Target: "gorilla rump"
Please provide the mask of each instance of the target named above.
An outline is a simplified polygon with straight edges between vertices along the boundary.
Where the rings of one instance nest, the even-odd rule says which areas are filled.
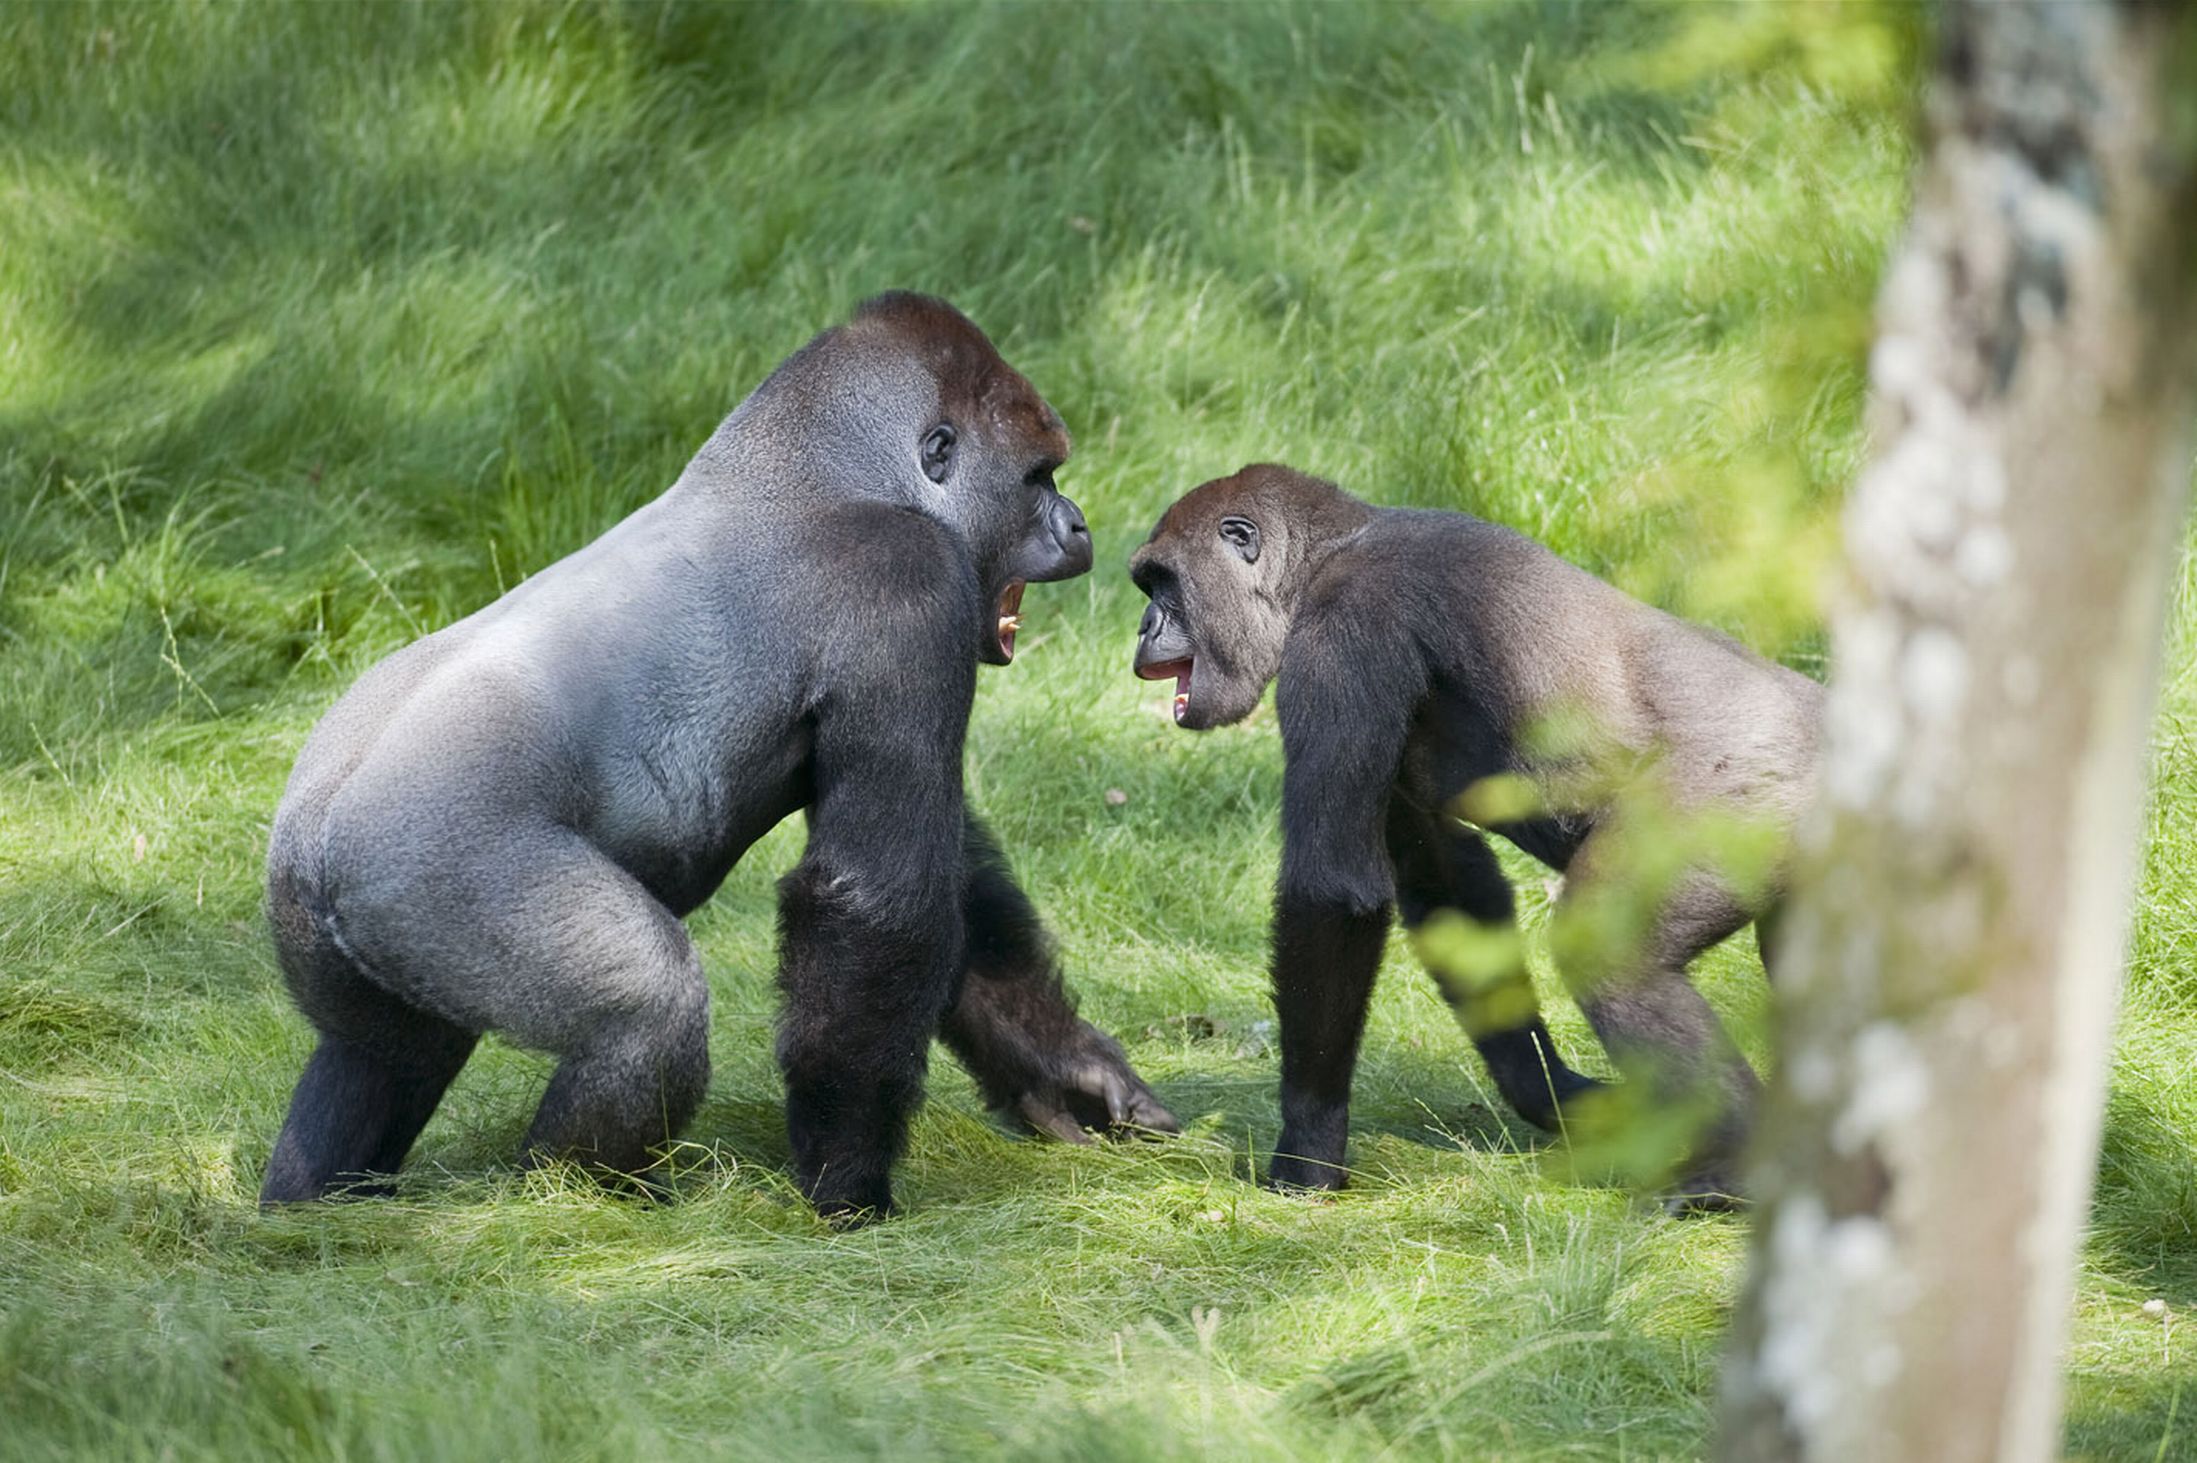
[[[560,1059],[523,1145],[523,1162],[569,1157],[614,1174],[637,1174],[696,1111],[708,1076],[708,986],[680,918],[709,897],[750,844],[796,808],[808,810],[805,856],[780,885],[782,1019],[777,1046],[798,1183],[822,1212],[883,1211],[934,1033],[943,1037],[994,1104],[1064,1137],[1101,1124],[1174,1125],[1111,1040],[1075,1016],[1039,921],[986,832],[963,805],[962,749],[978,663],[1012,660],[1024,585],[1085,573],[1092,554],[1084,518],[1052,481],[1070,446],[1060,418],[969,321],[939,299],[892,292],[792,355],[725,420],[667,492],[593,542],[469,617],[394,654],[361,677],[308,738],[275,817],[269,861],[269,912],[285,980],[319,1036],[265,1175],[263,1203],[385,1186],[483,1031],[494,1030]]]
[[[1148,600],[1135,661],[1139,676],[1175,681],[1174,720],[1193,730],[1240,721],[1274,680],[1285,756],[1282,859],[1274,924],[1272,973],[1281,1035],[1283,1129],[1269,1175],[1283,1185],[1338,1187],[1343,1181],[1351,1074],[1393,903],[1416,932],[1443,910],[1510,932],[1514,896],[1484,838],[1451,813],[1460,794],[1491,778],[1524,779],[1535,796],[1488,828],[1566,875],[1555,928],[1588,929],[1631,896],[1627,837],[1639,835],[1642,788],[1685,813],[1716,812],[1788,833],[1814,780],[1821,688],[1728,639],[1645,606],[1513,531],[1459,513],[1375,508],[1329,484],[1280,466],[1258,465],[1201,486],[1171,506],[1130,566]],[[1743,892],[1710,867],[1688,869],[1649,904],[1644,929],[1628,940],[1557,940],[1558,965],[1612,1059],[1654,1098],[1705,1115],[1677,1199],[1709,1205],[1736,1191],[1731,1170],[1758,1083],[1685,973],[1694,956],[1775,909],[1776,887]],[[1564,1066],[1538,1016],[1522,956],[1509,953],[1485,984],[1442,983],[1507,1102],[1533,1123],[1551,1127],[1566,1100],[1596,1085]],[[1586,735],[1552,746],[1543,730],[1568,720]]]

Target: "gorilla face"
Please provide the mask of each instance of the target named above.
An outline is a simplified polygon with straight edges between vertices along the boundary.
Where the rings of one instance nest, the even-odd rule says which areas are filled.
[[[977,656],[986,663],[1003,665],[1012,660],[1024,588],[1029,583],[1066,579],[1088,572],[1093,560],[1090,536],[1081,510],[1054,485],[1054,473],[1070,455],[1070,441],[1061,419],[1024,377],[1010,367],[978,328],[944,301],[897,291],[869,301],[856,313],[854,327],[885,330],[914,360],[936,389],[932,408],[915,422],[903,449],[926,511],[954,529],[968,546],[992,611],[978,638]]]
[[[1151,600],[1140,625],[1134,669],[1141,678],[1176,681],[1173,714],[1176,724],[1195,731],[1231,724],[1248,716],[1279,669],[1289,619],[1280,584],[1288,540],[1288,525],[1268,499],[1253,469],[1199,486],[1170,509],[1129,564],[1132,578]]]
[[[951,419],[940,420],[926,435],[918,451],[924,475],[949,493],[947,516],[969,542],[995,615],[977,650],[981,661],[1003,665],[1012,661],[1024,587],[1029,583],[1073,578],[1090,570],[1093,558],[1088,528],[1078,506],[1057,490],[1052,477],[1066,453],[1065,433],[1056,433],[1061,443],[1057,456],[1049,441],[1029,441],[1029,433],[965,431]]]

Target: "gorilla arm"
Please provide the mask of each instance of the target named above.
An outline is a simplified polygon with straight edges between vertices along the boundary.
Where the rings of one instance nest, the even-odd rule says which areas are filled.
[[[971,815],[966,821],[964,910],[967,930],[966,967],[957,999],[944,1020],[940,1037],[976,1079],[987,1103],[1000,1112],[1016,1114],[1034,1129],[1073,1143],[1087,1141],[1084,1130],[1129,1127],[1165,1133],[1179,1132],[1179,1124],[1132,1069],[1118,1043],[1077,1016],[1042,924],[987,829]]]
[[[975,575],[958,543],[935,521],[881,505],[855,504],[816,519],[836,543],[839,593],[831,616],[819,621],[808,843],[799,865],[780,881],[780,985],[785,997],[776,1050],[787,1088],[787,1118],[797,1182],[822,1214],[833,1217],[891,1212],[890,1174],[921,1096],[931,1039],[952,999],[964,958],[964,930],[954,908],[964,884],[962,754],[976,671],[969,647],[983,606]]]
[[[1280,1187],[1342,1188],[1351,1080],[1365,1015],[1390,925],[1393,891],[1384,833],[1389,796],[1408,736],[1412,708],[1424,690],[1427,674],[1413,647],[1392,635],[1353,632],[1350,608],[1332,606],[1299,620],[1286,647],[1277,701],[1285,751],[1282,864],[1274,919],[1272,976],[1282,1054],[1282,1130],[1269,1171],[1269,1182]]]

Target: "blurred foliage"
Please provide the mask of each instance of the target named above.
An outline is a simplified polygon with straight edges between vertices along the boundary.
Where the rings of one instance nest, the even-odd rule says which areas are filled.
[[[1663,464],[1642,490],[1661,509],[1670,535],[1696,547],[1697,561],[1680,563],[1649,553],[1630,565],[1635,590],[1666,599],[1754,644],[1821,668],[1821,605],[1840,555],[1838,512],[1857,460],[1812,452],[1810,423],[1856,417],[1864,393],[1878,253],[1855,253],[1832,233],[1802,234],[1780,264],[1790,282],[1759,372],[1738,382],[1715,404],[1719,450]],[[1891,115],[1912,122],[1927,61],[1927,7],[1901,0],[1829,0],[1813,4],[1703,4],[1666,0],[1675,23],[1654,46],[1608,59],[1601,69],[1609,84],[1685,94],[1711,80],[1776,76],[1799,85],[1828,111],[1860,125]],[[1728,90],[1693,121],[1682,143],[1717,155],[1739,170],[1790,168],[1785,111],[1757,89]]]

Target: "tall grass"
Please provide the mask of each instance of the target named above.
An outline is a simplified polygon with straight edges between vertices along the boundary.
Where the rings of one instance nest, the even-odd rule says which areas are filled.
[[[1703,1446],[1742,1225],[1668,1222],[1617,1191],[1573,1183],[1512,1123],[1399,944],[1365,1041],[1349,1194],[1317,1205],[1258,1192],[1245,1178],[1276,1123],[1262,961],[1280,763],[1270,720],[1188,739],[1124,668],[1137,604],[1117,566],[1166,500],[1251,458],[1287,460],[1389,502],[1461,506],[1536,534],[1578,562],[1815,669],[1812,579],[1837,493],[1856,461],[1866,297],[1898,222],[1906,157],[1898,12],[1620,7],[666,5],[13,5],[0,10],[0,1455],[11,1457],[1007,1456],[1690,1456]],[[400,1200],[262,1218],[251,1196],[308,1035],[283,998],[257,919],[265,824],[304,730],[361,667],[579,545],[653,494],[768,366],[870,291],[935,289],[967,308],[1066,415],[1079,446],[1061,481],[1091,514],[1102,571],[1031,593],[1023,659],[982,679],[969,779],[1059,935],[1089,1014],[1120,1035],[1191,1129],[1172,1144],[1076,1150],[1008,1138],[943,1064],[904,1171],[905,1219],[851,1235],[823,1231],[792,1193],[770,1060],[771,878],[798,855],[797,826],[766,839],[694,924],[714,988],[716,1078],[669,1205],[643,1207],[508,1165],[545,1063],[489,1041],[425,1134]],[[2196,1434],[2178,1314],[2197,1303],[2197,911],[2184,876],[2197,842],[2197,596],[2178,607],[2144,900],[2074,1355],[2072,1447],[2100,1458],[2172,1453]],[[1764,995],[1749,951],[1708,960],[1706,986],[1751,1042]],[[1592,1042],[1550,983],[1560,1041],[1585,1057]],[[1541,875],[1518,863],[1538,941]]]

